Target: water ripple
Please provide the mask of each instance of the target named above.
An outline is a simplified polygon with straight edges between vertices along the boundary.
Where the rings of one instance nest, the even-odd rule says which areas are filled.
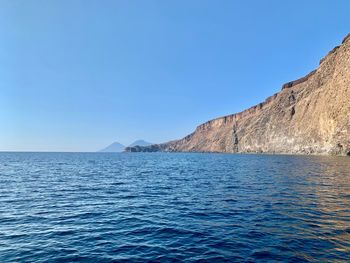
[[[207,154],[168,154],[34,153],[0,153],[0,262],[179,262],[266,262],[270,261],[297,262],[350,262],[350,158],[283,156]]]

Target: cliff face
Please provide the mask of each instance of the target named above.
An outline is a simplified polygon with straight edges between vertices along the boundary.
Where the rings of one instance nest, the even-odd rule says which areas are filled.
[[[319,68],[303,78],[284,84],[280,92],[268,98],[263,102],[242,112],[218,118],[199,125],[193,133],[179,140],[145,147],[135,147],[127,148],[126,151],[164,151],[246,153],[252,152],[263,153],[325,154],[340,155],[350,155],[350,34],[344,40],[342,44],[334,49],[324,58],[320,62]]]

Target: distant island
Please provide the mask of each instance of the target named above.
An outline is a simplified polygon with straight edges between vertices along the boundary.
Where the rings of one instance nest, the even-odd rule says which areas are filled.
[[[144,140],[136,140],[136,141],[129,145],[128,147],[143,146],[148,146],[154,144],[149,142],[148,142]]]
[[[281,91],[269,97],[263,102],[239,113],[226,116],[211,120],[198,126],[194,132],[182,139],[148,146],[135,146],[124,149],[129,152],[152,152],[156,151],[175,152],[213,152],[236,153],[265,153],[298,154],[341,155],[350,156],[350,33],[343,41],[341,45],[336,47],[321,60],[318,68],[302,78],[284,84]]]
[[[122,152],[125,150],[126,146],[118,142],[113,142],[113,143],[102,149],[97,152]],[[148,146],[153,144],[144,140],[136,140],[127,147],[132,147],[141,146],[143,147]]]

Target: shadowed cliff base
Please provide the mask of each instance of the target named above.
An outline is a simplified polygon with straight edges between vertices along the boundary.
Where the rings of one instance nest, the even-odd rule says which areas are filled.
[[[341,45],[336,47],[321,60],[318,68],[304,77],[284,84],[281,91],[269,97],[263,102],[239,113],[225,116],[211,120],[198,126],[194,132],[180,140],[176,140],[165,143],[148,146],[126,147],[125,152],[154,152],[158,151],[171,152],[213,152],[236,153],[262,153],[336,155],[350,156],[350,33],[343,41]]]

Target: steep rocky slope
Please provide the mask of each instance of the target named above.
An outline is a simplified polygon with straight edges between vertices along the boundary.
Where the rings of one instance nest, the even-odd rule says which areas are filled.
[[[326,154],[339,155],[350,155],[350,35],[348,35],[340,46],[336,47],[324,58],[320,62],[319,68],[303,78],[284,84],[281,91],[268,98],[263,102],[242,112],[211,120],[198,126],[193,133],[179,140],[143,147],[130,147],[125,149],[132,152],[143,151],[213,152],[240,153],[247,153],[251,152],[264,153]]]

